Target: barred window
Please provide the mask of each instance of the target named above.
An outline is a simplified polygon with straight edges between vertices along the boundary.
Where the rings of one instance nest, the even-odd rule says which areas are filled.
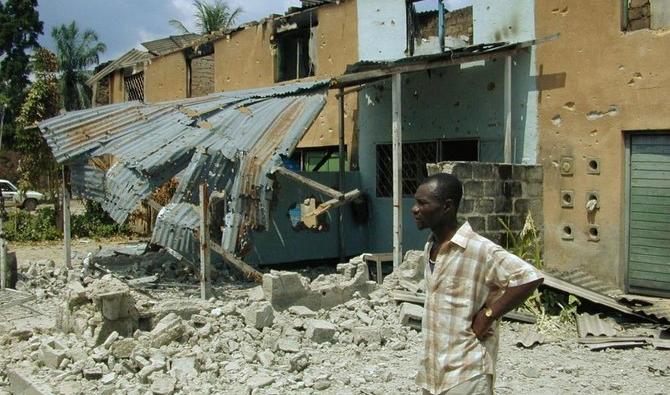
[[[124,86],[126,94],[126,100],[131,101],[135,100],[144,101],[144,72],[141,72],[124,78]]]
[[[467,140],[441,140],[426,142],[403,143],[402,151],[402,192],[405,197],[412,197],[421,182],[427,175],[426,164],[442,161],[478,161],[479,144],[477,139],[469,139]],[[392,144],[378,144],[376,148],[376,197],[392,197],[393,191]]]

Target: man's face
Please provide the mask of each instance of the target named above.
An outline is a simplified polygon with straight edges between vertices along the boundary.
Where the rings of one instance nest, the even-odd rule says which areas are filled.
[[[420,185],[415,194],[415,203],[411,210],[418,228],[421,229],[432,228],[444,222],[449,208],[445,202],[440,202],[436,197],[436,185],[433,181],[428,183]]]

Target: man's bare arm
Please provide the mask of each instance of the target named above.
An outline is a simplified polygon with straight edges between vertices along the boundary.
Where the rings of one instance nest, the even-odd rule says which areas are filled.
[[[490,306],[486,306],[478,312],[475,316],[472,324],[472,328],[476,335],[480,340],[486,337],[489,329],[493,322],[518,306],[526,300],[543,281],[543,279],[537,279],[537,280],[514,287],[506,288],[504,294]],[[486,307],[490,308],[494,312],[490,317],[486,317],[485,313]]]

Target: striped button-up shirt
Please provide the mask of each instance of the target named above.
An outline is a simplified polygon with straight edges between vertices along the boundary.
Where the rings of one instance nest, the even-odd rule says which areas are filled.
[[[495,375],[495,365],[498,346],[498,322],[492,325],[493,334],[482,341],[478,340],[471,327],[474,316],[485,306],[489,306],[503,294],[505,288],[522,285],[542,278],[534,267],[487,239],[474,232],[466,221],[458,230],[449,242],[438,251],[433,272],[428,263],[433,242],[432,235],[426,245],[423,256],[425,267],[426,290],[425,311],[422,323],[424,350],[417,378],[417,385],[434,394],[443,392],[478,375],[487,374]]]

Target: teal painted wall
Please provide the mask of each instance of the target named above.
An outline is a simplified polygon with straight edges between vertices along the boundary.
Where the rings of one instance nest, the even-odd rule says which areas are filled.
[[[304,261],[314,261],[338,257],[338,217],[336,208],[327,213],[328,230],[322,233],[306,230],[297,231],[292,228],[288,213],[290,207],[297,202],[301,202],[310,197],[315,197],[322,202],[331,199],[304,185],[279,175],[277,182],[274,186],[276,191],[276,205],[272,207],[270,228],[264,232],[252,232],[251,239],[253,247],[251,251],[244,259],[249,263],[264,265]],[[352,256],[358,255],[366,251],[368,240],[368,229],[366,224],[362,225],[354,223],[351,207],[347,204],[344,208],[345,242],[345,256]],[[338,173],[314,173],[304,172],[300,174],[337,190]],[[345,191],[349,191],[360,187],[359,172],[346,173],[345,182]]]
[[[500,60],[467,66],[457,66],[403,75],[403,142],[413,142],[446,139],[480,138],[480,162],[502,162],[503,156],[504,122],[503,93],[504,61]],[[376,145],[391,143],[391,80],[377,83],[363,90],[359,96],[359,162],[362,188],[371,198],[371,211],[369,245],[369,252],[390,252],[392,248],[392,198],[376,198]],[[524,136],[528,127],[527,118],[528,93],[534,89],[534,78],[530,77],[531,54],[525,53],[513,58],[513,83],[512,124],[515,146],[515,162],[520,163],[524,150]],[[422,248],[429,233],[417,231],[410,210],[414,199],[406,197],[403,201],[403,234],[405,250]]]

